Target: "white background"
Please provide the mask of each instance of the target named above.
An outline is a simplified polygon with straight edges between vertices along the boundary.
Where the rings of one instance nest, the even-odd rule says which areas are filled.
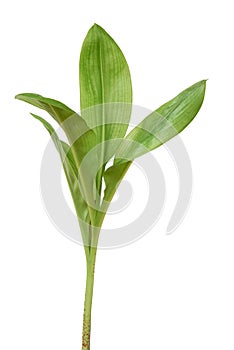
[[[233,61],[233,34],[234,30],[232,1],[172,1],[167,0],[134,2],[126,1],[53,1],[10,0],[1,5],[0,18],[1,35],[0,96],[1,128],[1,175],[0,294],[0,348],[4,350],[33,349],[75,350],[80,348],[85,276],[85,261],[83,249],[57,232],[44,211],[40,196],[39,183],[40,162],[48,137],[44,129],[28,115],[34,109],[14,99],[15,94],[23,92],[36,92],[62,101],[73,108],[79,109],[78,70],[78,59],[83,38],[94,21],[104,27],[122,48],[131,69],[135,104],[154,109],[196,81],[209,78],[205,102],[198,116],[181,135],[192,160],[194,180],[193,197],[187,216],[176,232],[169,236],[165,235],[166,227],[176,201],[178,182],[174,166],[164,149],[154,151],[155,156],[161,159],[167,185],[167,201],[160,222],[144,238],[125,248],[98,252],[93,307],[92,350],[142,349],[179,350],[234,349],[234,286],[233,177]]]

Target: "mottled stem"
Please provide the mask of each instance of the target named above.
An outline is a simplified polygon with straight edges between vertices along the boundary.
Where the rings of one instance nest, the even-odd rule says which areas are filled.
[[[94,274],[95,269],[96,253],[96,248],[91,247],[89,256],[87,260],[87,269],[86,284],[85,299],[84,306],[83,325],[82,346],[82,350],[90,350],[90,346],[91,324],[91,320],[92,300],[93,296]]]

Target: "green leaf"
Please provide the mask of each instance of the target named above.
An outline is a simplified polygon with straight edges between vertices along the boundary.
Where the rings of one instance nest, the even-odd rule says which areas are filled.
[[[118,145],[116,141],[112,143],[105,144],[105,140],[116,139],[121,139],[125,135],[129,122],[131,113],[132,93],[131,79],[129,69],[125,58],[121,50],[115,42],[103,28],[95,24],[89,31],[84,41],[81,52],[80,59],[80,68],[79,72],[80,78],[80,96],[81,114],[91,129],[94,129],[97,136],[96,143],[100,145],[97,149],[100,170],[97,182],[100,191],[100,187],[102,173],[107,162],[113,155]]]
[[[87,204],[82,195],[80,189],[78,170],[76,166],[70,146],[65,142],[60,140],[57,134],[54,129],[47,121],[40,117],[36,115],[31,113],[31,115],[42,123],[49,133],[59,154],[67,180],[71,194],[77,214],[80,225],[84,243],[86,243],[88,238],[90,218]]]
[[[96,144],[96,135],[87,125],[85,121],[75,112],[64,104],[56,100],[44,97],[40,95],[31,93],[24,93],[16,96],[16,99],[21,100],[46,111],[54,118],[63,129],[68,139],[76,166],[79,170],[80,165],[85,157]],[[97,170],[97,160],[92,153],[92,157],[90,160],[90,169],[94,170],[89,172],[89,176],[86,176],[81,170],[80,175],[80,180],[87,202],[93,205],[95,200],[93,196],[93,184],[95,181],[95,176],[94,174]]]
[[[26,102],[30,104],[46,111],[61,125],[63,121],[73,114],[75,114],[75,112],[64,104],[56,100],[44,97],[40,95],[32,93],[23,93],[15,96],[16,99]]]
[[[123,178],[134,159],[158,147],[176,135],[181,131],[191,122],[198,112],[202,104],[204,98],[206,83],[204,80],[193,85],[165,104],[147,117],[125,137],[116,153],[116,157],[112,166],[105,171],[104,176],[106,185],[102,208],[104,213],[107,209],[109,204],[112,199],[118,185]]]
[[[30,93],[25,93],[14,96],[17,99],[26,102],[34,106],[44,110],[48,112],[58,123],[63,129],[67,137],[70,144],[74,147],[74,143],[79,140],[80,150],[76,149],[75,159],[76,163],[79,163],[84,155],[85,155],[90,148],[90,139],[88,139],[87,134],[91,134],[90,130],[85,121],[74,111],[68,107],[64,104],[56,100],[39,95]],[[94,137],[96,136],[92,132],[93,145],[95,144]],[[82,137],[86,133],[86,138]],[[82,143],[79,139],[82,138]]]
[[[147,117],[127,135],[121,144],[116,154],[115,164],[123,163],[127,160],[130,161],[158,147],[172,138],[182,131],[194,118],[200,109],[204,99],[206,85],[206,81],[202,80],[182,92],[177,96],[156,110]]]
[[[42,123],[49,133],[54,144],[59,154],[64,170],[67,179],[69,184],[69,186],[73,192],[76,190],[78,183],[78,170],[75,164],[75,163],[71,150],[70,146],[63,141],[60,140],[57,134],[52,126],[44,119],[35,114],[31,113],[31,115]]]

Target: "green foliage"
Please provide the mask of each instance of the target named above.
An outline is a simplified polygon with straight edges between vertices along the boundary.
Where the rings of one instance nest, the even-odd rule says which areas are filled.
[[[60,141],[52,126],[45,120],[33,114],[35,118],[42,122],[50,134],[62,161],[64,170],[66,176],[82,231],[84,243],[90,249],[92,242],[89,236],[91,231],[86,225],[98,228],[97,237],[109,205],[118,186],[134,159],[158,147],[178,134],[191,122],[198,112],[204,99],[206,81],[202,80],[188,88],[171,100],[163,105],[148,116],[125,137],[131,116],[132,90],[130,72],[124,55],[113,39],[99,26],[95,24],[89,31],[84,41],[81,52],[79,69],[80,83],[80,101],[81,111],[80,115],[61,102],[35,94],[30,93],[18,94],[16,98],[48,112],[63,129],[66,135],[69,144]],[[106,164],[114,156],[113,164],[106,170]],[[101,193],[104,180],[105,188],[103,199]],[[99,242],[96,237],[95,245]]]
[[[195,117],[202,105],[207,81],[203,80],[191,86],[150,114],[125,137],[130,120],[132,105],[132,89],[130,73],[125,57],[113,39],[99,26],[95,24],[89,31],[84,41],[80,56],[79,74],[80,88],[80,115],[59,101],[31,93],[18,94],[16,98],[48,112],[64,131],[68,142],[61,141],[54,129],[46,120],[34,114],[30,114],[42,123],[49,133],[59,154],[74,204],[82,235],[87,263],[87,275],[82,350],[90,350],[90,331],[94,270],[97,245],[102,224],[109,205],[119,184],[134,160],[138,157],[158,147],[180,133]],[[107,168],[108,162],[113,159],[112,164]],[[106,187],[102,193],[103,183]]]

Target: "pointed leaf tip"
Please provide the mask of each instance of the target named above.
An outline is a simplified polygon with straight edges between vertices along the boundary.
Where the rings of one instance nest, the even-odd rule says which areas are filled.
[[[101,30],[99,31],[105,32],[105,31],[101,26],[96,23],[95,22],[91,28],[92,29],[97,30]]]
[[[204,99],[206,87],[206,80],[201,80],[183,91],[177,96],[160,107],[148,116],[137,126],[130,132],[124,140],[119,148],[115,158],[115,163],[120,163],[125,161],[125,159],[132,160],[158,147],[172,138],[182,131],[194,118],[200,109]]]

